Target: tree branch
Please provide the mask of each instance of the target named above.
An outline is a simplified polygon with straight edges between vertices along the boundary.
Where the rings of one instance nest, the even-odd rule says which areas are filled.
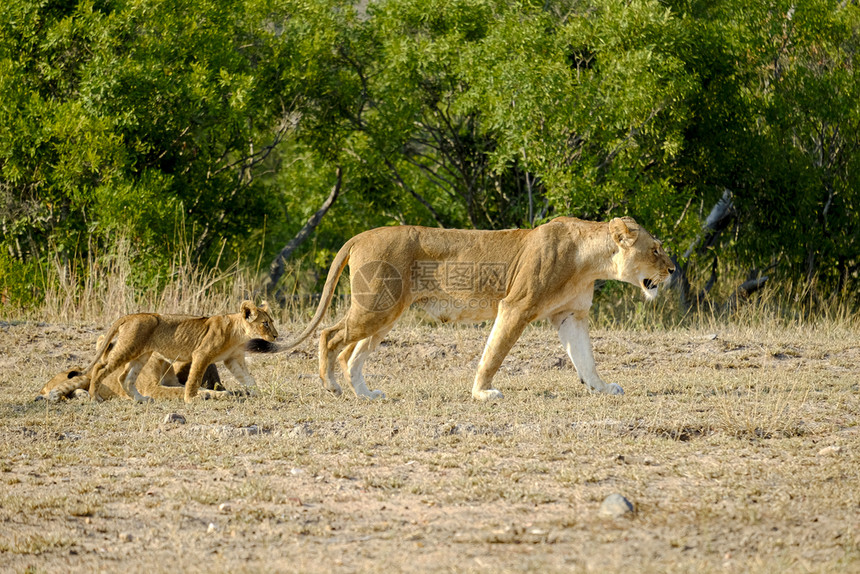
[[[305,224],[302,228],[284,247],[270,264],[268,276],[264,279],[257,292],[270,293],[282,278],[285,268],[285,263],[291,255],[307,238],[317,227],[340,193],[342,181],[342,170],[339,165],[336,170],[336,181],[329,195],[320,208]]]

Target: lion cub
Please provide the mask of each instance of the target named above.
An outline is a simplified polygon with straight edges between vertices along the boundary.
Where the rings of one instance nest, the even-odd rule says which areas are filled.
[[[137,379],[136,384],[142,396],[158,400],[167,399],[184,399],[184,386],[190,371],[190,363],[174,365],[160,357],[152,356],[146,364]],[[46,400],[53,403],[63,399],[80,398],[90,399],[88,391],[91,379],[82,367],[76,367],[57,374],[47,382],[34,400]],[[200,393],[205,398],[224,398],[232,395],[220,386],[220,378],[215,364],[210,364],[204,373]],[[100,387],[98,400],[109,400],[117,398],[129,400],[134,398],[125,393],[118,377],[119,373],[115,372],[104,379]]]
[[[244,356],[246,342],[258,338],[271,342],[279,336],[266,306],[256,307],[252,301],[243,301],[239,313],[206,317],[190,317],[182,315],[162,315],[151,313],[134,314],[121,317],[111,326],[98,350],[95,358],[85,370],[90,376],[89,395],[97,398],[102,380],[118,369],[124,367],[119,379],[125,393],[139,401],[151,400],[138,392],[134,382],[153,352],[171,361],[191,361],[192,365],[184,391],[184,400],[189,403],[197,396],[205,369],[212,363],[221,361],[249,391],[256,384],[246,366]]]

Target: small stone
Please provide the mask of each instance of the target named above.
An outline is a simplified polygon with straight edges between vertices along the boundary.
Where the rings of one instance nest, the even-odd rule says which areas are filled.
[[[207,533],[213,533],[217,531],[217,525],[216,527],[215,523],[209,523],[207,530]]]
[[[123,532],[119,534],[119,539],[123,542],[132,542],[133,540],[133,536],[131,533],[127,532]]]
[[[232,511],[232,507],[230,503],[223,503],[219,505],[219,511],[223,513],[229,513]]]
[[[184,424],[186,423],[186,418],[182,415],[178,413],[170,413],[165,416],[164,423],[167,424],[171,423]]]
[[[816,453],[820,456],[829,456],[841,454],[843,450],[842,446],[835,445],[831,445],[823,448]]]
[[[57,434],[57,440],[61,441],[66,440],[73,442],[81,439],[81,435],[74,433],[70,431],[65,431]]]
[[[300,475],[305,473],[306,472],[302,469],[298,468],[292,468],[290,471],[291,474],[295,476]]]
[[[606,516],[617,518],[634,513],[634,508],[631,502],[621,495],[616,493],[613,493],[606,497],[602,503],[600,509],[600,514]]]
[[[305,423],[298,424],[291,429],[288,434],[292,438],[297,438],[303,436],[310,436],[313,434],[313,430],[309,424],[305,422]]]

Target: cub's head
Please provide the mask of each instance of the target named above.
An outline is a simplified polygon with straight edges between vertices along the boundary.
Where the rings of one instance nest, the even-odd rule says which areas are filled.
[[[83,372],[81,367],[77,367],[60,373],[47,382],[40,392],[35,398],[35,400],[47,400],[50,402],[56,402],[62,399],[71,398],[77,395],[76,391],[89,387],[89,377]]]
[[[675,270],[674,264],[664,250],[661,242],[653,237],[630,217],[612,219],[609,224],[611,236],[620,249],[613,257],[613,262],[618,273],[618,279],[639,286],[643,291],[647,299],[652,299],[656,296],[659,284],[668,279]]]
[[[270,313],[266,302],[261,307],[257,307],[252,301],[245,300],[241,306],[240,313],[244,322],[245,330],[251,339],[255,338],[262,339],[271,342],[279,336]]]

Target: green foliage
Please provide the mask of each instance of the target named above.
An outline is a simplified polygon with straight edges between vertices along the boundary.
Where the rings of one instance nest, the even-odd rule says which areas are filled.
[[[343,169],[343,192],[304,250],[311,273],[295,288],[312,290],[322,268],[347,237],[370,227],[400,223],[487,228],[530,226],[561,213],[599,220],[630,213],[682,254],[700,234],[703,219],[726,188],[733,192],[737,211],[728,230],[706,249],[694,252],[687,265],[709,270],[714,256],[740,273],[755,266],[797,283],[816,279],[822,292],[856,293],[860,261],[860,79],[858,73],[860,10],[855,3],[806,2],[608,0],[531,2],[504,0],[381,0],[362,9],[341,0],[93,0],[65,2],[11,0],[0,5],[0,242],[5,284],[20,284],[28,266],[52,261],[54,250],[85,262],[89,251],[127,236],[148,281],[169,269],[175,251],[190,242],[192,259],[207,268],[245,255],[266,264],[314,213],[331,190],[337,166]]]

